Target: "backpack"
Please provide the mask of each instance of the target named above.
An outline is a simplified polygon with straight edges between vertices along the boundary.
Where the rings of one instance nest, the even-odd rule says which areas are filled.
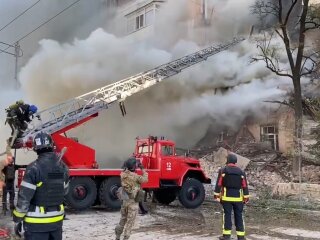
[[[11,165],[6,166],[5,171],[5,180],[7,181],[11,181],[15,180],[15,167],[12,163]]]

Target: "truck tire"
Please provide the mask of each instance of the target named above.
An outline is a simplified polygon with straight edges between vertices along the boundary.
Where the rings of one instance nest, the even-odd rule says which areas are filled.
[[[159,190],[155,190],[154,193],[156,200],[160,203],[166,205],[168,205],[173,202],[176,198],[176,189],[157,189]]]
[[[103,181],[100,187],[99,193],[100,199],[101,204],[112,209],[120,209],[121,207],[121,202],[116,195],[116,192],[121,185],[121,182],[119,177],[112,177]]]
[[[92,206],[94,203],[96,199],[97,195],[97,188],[95,183],[91,178],[87,177],[76,177],[72,179],[71,179],[69,183],[69,189],[68,193],[65,197],[65,201],[66,205],[73,209],[78,210],[84,210]]]
[[[187,208],[193,209],[199,207],[203,202],[205,198],[205,190],[203,185],[199,180],[192,178],[190,178],[185,180],[179,193],[179,200],[182,205]]]

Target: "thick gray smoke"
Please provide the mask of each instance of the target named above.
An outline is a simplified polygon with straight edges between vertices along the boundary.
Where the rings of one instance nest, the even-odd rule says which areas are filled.
[[[87,37],[92,30],[106,25],[109,14],[108,8],[106,8],[106,1],[102,0],[95,1],[83,0],[78,3],[58,17],[36,31],[20,42],[20,45],[23,51],[23,56],[18,59],[18,67],[25,65],[28,60],[32,56],[39,46],[38,42],[45,37],[59,41],[70,41],[76,37]],[[64,1],[41,1],[26,13],[0,32],[0,38],[2,42],[13,44],[19,39],[56,14],[74,1],[72,0]],[[5,149],[5,139],[10,135],[9,127],[4,125],[5,119],[5,108],[17,100],[22,99],[29,101],[28,96],[23,89],[16,89],[16,84],[14,78],[14,74],[15,58],[11,55],[0,52],[0,82],[1,86],[0,91],[0,122],[0,149]],[[30,6],[37,2],[37,0],[27,0],[23,1],[15,0],[0,0],[0,29]],[[0,44],[0,49],[7,49],[6,45]],[[14,49],[10,47],[7,51],[14,53]]]
[[[234,128],[249,114],[259,114],[263,100],[280,96],[283,92],[278,88],[279,82],[265,68],[264,63],[249,64],[250,58],[257,51],[254,44],[246,41],[235,48],[221,53],[211,58],[206,62],[191,68],[176,77],[169,79],[150,89],[128,98],[126,102],[128,116],[122,117],[118,108],[115,106],[99,117],[73,132],[82,142],[95,148],[99,160],[113,160],[126,158],[133,150],[135,136],[145,136],[150,134],[167,136],[177,141],[179,146],[191,146],[204,136],[209,126],[215,121]],[[100,29],[93,31],[88,38],[75,39],[72,43],[60,43],[54,40],[41,40],[39,50],[21,70],[20,79],[28,99],[44,108],[128,76],[151,68],[201,48],[197,43],[217,43],[240,34],[247,34],[255,20],[250,14],[249,7],[253,1],[243,0],[215,1],[211,0],[208,20],[211,24],[204,28],[194,28],[189,20],[192,16],[186,0],[175,0],[168,3],[160,12],[155,25],[155,33],[141,41],[133,41],[135,34],[128,37],[117,37]],[[223,93],[214,93],[215,88],[234,87]]]

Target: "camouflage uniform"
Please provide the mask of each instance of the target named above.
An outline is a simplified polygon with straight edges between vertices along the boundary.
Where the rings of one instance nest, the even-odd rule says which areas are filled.
[[[116,239],[118,240],[123,232],[124,230],[124,240],[126,240],[130,238],[132,228],[135,222],[136,217],[138,210],[138,202],[135,201],[135,197],[137,193],[141,188],[141,184],[148,181],[148,174],[143,169],[143,175],[141,176],[135,173],[128,170],[121,173],[121,184],[126,193],[128,194],[129,198],[128,200],[123,200],[121,208],[121,218],[119,224],[115,227]]]

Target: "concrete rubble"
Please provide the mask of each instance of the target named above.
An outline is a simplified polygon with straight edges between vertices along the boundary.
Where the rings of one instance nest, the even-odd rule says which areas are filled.
[[[278,196],[294,199],[298,199],[299,190],[297,191],[298,184],[296,179],[294,179],[291,173],[291,160],[283,156],[279,153],[271,149],[266,144],[249,142],[243,144],[235,151],[238,158],[238,166],[246,171],[249,187],[254,197],[258,191],[269,191],[275,197],[280,197]],[[208,197],[213,196],[214,187],[218,172],[219,169],[225,165],[227,154],[231,151],[221,147],[215,151],[200,158],[201,164],[205,172],[212,180],[212,186],[206,186],[207,195]],[[320,199],[320,195],[319,191],[320,187],[320,166],[307,165],[302,167],[302,179],[304,183],[301,186],[301,191],[307,201],[312,201],[312,199]]]

